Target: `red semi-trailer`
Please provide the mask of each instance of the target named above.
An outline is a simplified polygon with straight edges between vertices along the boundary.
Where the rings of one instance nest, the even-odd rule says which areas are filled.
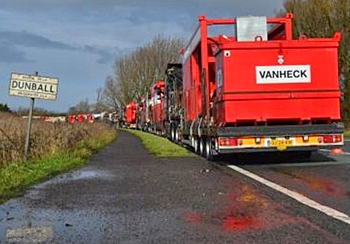
[[[164,134],[165,133],[164,122],[164,101],[165,103],[164,96],[165,84],[163,80],[157,80],[153,85],[151,89],[151,94],[152,98],[151,102],[152,120],[153,128],[151,128],[153,132],[160,134]]]
[[[127,127],[136,129],[137,115],[138,104],[134,102],[132,102],[126,105],[124,113],[125,117],[125,122]]]
[[[138,105],[137,118],[137,129],[142,130],[147,130],[148,125],[149,121],[147,113],[148,106],[147,99],[146,97],[143,97]]]
[[[309,152],[322,148],[335,148],[343,145],[343,127],[340,114],[340,93],[338,71],[338,50],[341,34],[337,33],[331,38],[308,38],[302,35],[297,39],[293,39],[292,30],[292,13],[283,18],[245,17],[234,19],[208,19],[204,16],[199,17],[199,26],[183,52],[182,73],[182,86],[183,98],[177,105],[182,107],[182,114],[175,119],[168,117],[167,124],[169,137],[175,141],[175,134],[181,141],[190,145],[198,153],[210,159],[215,155],[235,152],[290,151],[296,150]],[[208,35],[208,27],[215,27],[222,25],[233,25],[236,31],[235,35]]]

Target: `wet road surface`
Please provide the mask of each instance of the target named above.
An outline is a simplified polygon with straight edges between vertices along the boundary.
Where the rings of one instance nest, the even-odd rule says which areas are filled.
[[[215,164],[210,163],[201,158],[181,158],[163,159],[155,158],[145,150],[138,139],[126,132],[121,132],[118,140],[101,152],[93,156],[89,165],[79,170],[61,175],[29,189],[24,196],[11,200],[0,206],[0,243],[350,243],[350,225],[329,217],[226,167],[232,163],[300,193],[326,205],[348,214],[350,208],[349,181],[350,171],[349,157],[345,155],[331,156],[326,153],[313,155],[310,160],[271,159],[267,158],[263,165],[259,163],[264,158],[239,158]]]

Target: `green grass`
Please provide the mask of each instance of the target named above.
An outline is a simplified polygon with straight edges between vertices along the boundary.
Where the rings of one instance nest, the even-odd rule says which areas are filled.
[[[344,134],[345,137],[350,137],[350,131],[345,131]]]
[[[74,169],[83,165],[87,162],[87,158],[91,156],[96,151],[101,149],[117,138],[117,132],[106,137],[103,137],[85,140],[79,143],[75,149],[69,152],[62,152],[55,154],[57,155],[46,156],[39,159],[25,162],[21,161],[10,165],[0,170],[0,203],[1,203],[11,198],[22,194],[27,187],[34,184],[50,178],[60,173]]]
[[[125,130],[131,133],[140,138],[146,149],[151,153],[158,157],[192,157],[197,156],[183,147],[169,141],[168,139],[148,133],[140,131],[134,130]]]

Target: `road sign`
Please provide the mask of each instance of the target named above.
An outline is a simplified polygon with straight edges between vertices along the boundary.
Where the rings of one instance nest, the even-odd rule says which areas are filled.
[[[39,99],[52,100],[56,100],[57,96],[58,84],[58,79],[49,77],[33,75],[21,74],[16,73],[12,73],[11,75],[9,91],[9,95],[16,96],[34,98]]]

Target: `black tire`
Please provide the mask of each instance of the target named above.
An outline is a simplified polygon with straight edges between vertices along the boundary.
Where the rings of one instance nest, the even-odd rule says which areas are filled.
[[[212,143],[211,138],[207,138],[207,140],[205,142],[205,151],[206,151],[205,155],[206,159],[210,161],[214,161],[216,160],[216,156],[214,156],[213,147]]]
[[[199,138],[194,138],[195,142],[194,140],[195,144],[194,142],[194,152],[199,155],[200,155],[199,146],[200,143]]]
[[[195,141],[193,136],[191,136],[190,139],[190,143],[192,148],[194,148],[194,143]]]
[[[171,141],[173,141],[174,143],[175,139],[175,136],[174,125],[171,125],[170,133],[171,135]]]
[[[206,142],[205,138],[201,137],[199,140],[199,154],[204,157],[206,157],[205,146],[206,148]]]
[[[176,124],[175,131],[175,142],[178,143],[180,142],[179,135],[179,129],[177,125]]]

